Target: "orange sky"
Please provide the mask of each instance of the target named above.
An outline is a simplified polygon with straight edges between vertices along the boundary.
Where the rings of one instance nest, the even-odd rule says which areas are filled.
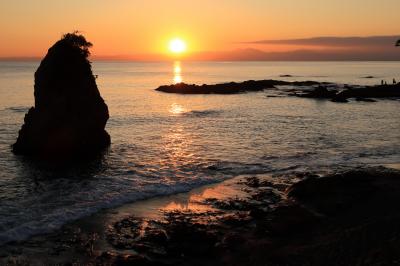
[[[188,53],[203,51],[228,51],[240,48],[248,48],[267,49],[253,44],[239,44],[243,42],[272,39],[307,38],[317,36],[352,36],[395,35],[400,33],[400,0],[204,0],[200,1],[178,0],[149,0],[143,1],[125,0],[0,0],[0,31],[2,36],[0,42],[0,57],[10,57],[43,56],[47,49],[64,33],[79,29],[94,45],[92,52],[94,56],[149,54],[166,54],[168,42],[172,37],[181,37],[187,41]],[[286,49],[282,44],[268,47],[269,51]]]

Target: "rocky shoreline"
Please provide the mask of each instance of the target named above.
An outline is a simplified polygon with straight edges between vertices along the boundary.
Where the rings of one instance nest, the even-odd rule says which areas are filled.
[[[156,91],[168,93],[187,94],[233,94],[251,92],[258,92],[268,90],[279,90],[279,86],[291,86],[296,87],[289,90],[282,90],[283,95],[319,99],[327,99],[336,102],[346,102],[351,98],[361,101],[376,101],[369,98],[400,98],[400,83],[388,85],[384,85],[366,86],[345,84],[345,85],[326,82],[308,81],[295,81],[293,82],[277,80],[250,80],[242,82],[234,82],[208,85],[208,84],[199,85],[193,84],[180,83],[169,85],[164,85],[157,88]]]
[[[383,167],[372,167],[321,176],[314,173],[303,173],[292,176],[276,177],[262,175],[241,177],[198,189],[191,192],[135,203],[130,206],[95,215],[64,227],[60,231],[50,235],[37,237],[21,243],[11,243],[3,247],[0,256],[0,264],[19,265],[72,265],[177,265],[389,265],[400,263],[400,171]]]

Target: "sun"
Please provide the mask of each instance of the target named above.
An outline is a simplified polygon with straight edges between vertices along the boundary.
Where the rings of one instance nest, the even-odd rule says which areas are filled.
[[[174,39],[172,39],[169,43],[169,48],[170,52],[177,54],[181,54],[181,53],[185,52],[187,47],[185,41],[181,40],[183,39],[176,38]]]

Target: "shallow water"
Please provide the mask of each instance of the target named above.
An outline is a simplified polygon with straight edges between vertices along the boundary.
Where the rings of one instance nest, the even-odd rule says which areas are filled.
[[[93,68],[101,92],[109,107],[111,116],[106,128],[112,136],[112,147],[103,157],[90,165],[60,172],[44,170],[23,158],[15,156],[10,152],[10,145],[15,141],[25,113],[33,103],[33,75],[40,62],[0,62],[0,244],[12,240],[23,239],[33,234],[43,233],[56,228],[67,222],[100,210],[145,198],[184,191],[208,183],[216,182],[242,174],[282,174],[306,171],[329,171],[339,168],[376,164],[395,164],[400,162],[400,102],[393,100],[381,100],[375,103],[355,102],[344,104],[290,97],[268,98],[264,92],[235,95],[175,95],[153,91],[159,85],[182,81],[201,84],[254,79],[311,80],[358,84],[378,84],[382,78],[388,82],[395,78],[400,81],[400,62],[321,62],[317,63],[301,62],[292,63],[288,62],[151,63],[95,62]],[[362,78],[370,75],[377,77],[372,79]],[[293,75],[286,78],[279,75]]]

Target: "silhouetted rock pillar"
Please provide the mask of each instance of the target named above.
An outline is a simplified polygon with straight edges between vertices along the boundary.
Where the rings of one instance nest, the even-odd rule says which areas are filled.
[[[34,96],[35,100],[35,106],[30,108],[24,119],[24,123],[21,129],[17,140],[13,147],[14,153],[19,154],[30,155],[55,159],[59,158],[87,156],[100,151],[110,144],[110,136],[105,130],[106,123],[109,117],[108,108],[100,94],[88,60],[90,43],[84,37],[75,32],[67,34],[50,48],[35,74]]]

